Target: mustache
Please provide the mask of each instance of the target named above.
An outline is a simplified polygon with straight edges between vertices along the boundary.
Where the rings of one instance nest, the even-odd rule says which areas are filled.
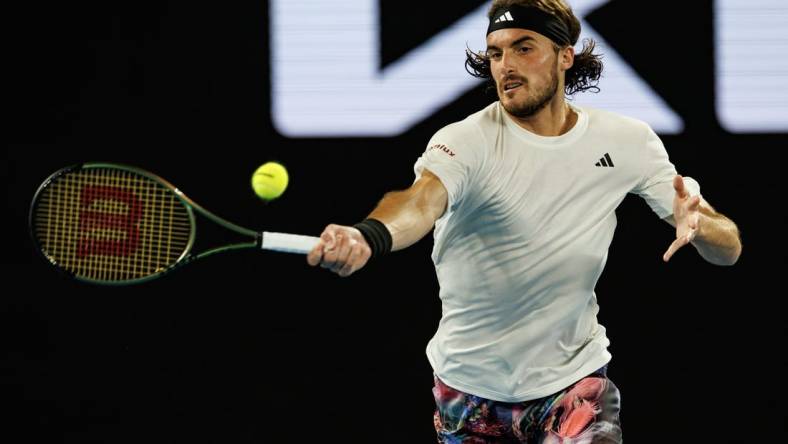
[[[508,82],[512,81],[516,81],[521,83],[525,86],[528,82],[526,78],[515,75],[506,75],[501,78],[498,83],[500,88],[503,88],[503,85]]]

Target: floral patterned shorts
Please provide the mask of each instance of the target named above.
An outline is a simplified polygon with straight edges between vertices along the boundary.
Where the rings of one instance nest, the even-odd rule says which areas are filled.
[[[437,433],[438,443],[451,444],[489,444],[517,443],[542,444],[622,444],[622,431],[619,417],[620,407],[620,392],[613,382],[606,377],[606,366],[558,393],[539,399],[516,403],[498,402],[462,392],[449,387],[436,377],[433,392],[437,406],[434,416],[434,425]]]

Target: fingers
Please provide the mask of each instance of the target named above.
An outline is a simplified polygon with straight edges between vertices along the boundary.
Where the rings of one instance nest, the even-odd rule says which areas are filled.
[[[668,262],[675,252],[680,248],[681,248],[683,240],[681,239],[676,239],[669,247],[667,251],[665,252],[663,256],[663,260],[664,262]]]
[[[676,175],[673,181],[673,185],[674,189],[679,197],[683,199],[684,198],[688,197],[689,194],[684,185],[683,179],[681,175]]]
[[[364,243],[356,242],[353,246],[344,266],[338,272],[339,276],[344,277],[348,276],[365,265],[371,254],[371,250]]]
[[[320,264],[323,259],[324,254],[324,250],[332,248],[335,242],[335,226],[329,225],[322,233],[318,242],[308,254],[307,257],[307,261],[309,265],[314,266]]]
[[[357,242],[352,247],[348,256],[345,261],[343,266],[339,267],[339,269],[334,271],[340,276],[344,277],[348,276],[354,272],[356,268],[354,266],[360,255],[360,248]]]
[[[688,207],[689,211],[698,211],[700,202],[700,196],[693,196],[690,200]]]
[[[663,255],[663,261],[668,262],[673,255],[681,248],[689,243],[695,238],[696,230],[691,230],[688,234],[676,239],[670,246],[667,251]]]
[[[309,265],[314,266],[318,265],[343,277],[348,276],[365,265],[371,254],[370,249],[360,232],[356,228],[336,225],[331,225],[326,227],[319,241],[306,257]]]
[[[337,233],[335,244],[330,248],[326,247],[323,268],[327,268],[336,273],[345,263],[350,253],[352,239],[351,241],[346,234],[341,233]]]
[[[322,238],[313,248],[307,255],[307,263],[311,266],[316,266],[321,262],[323,254],[324,244]]]

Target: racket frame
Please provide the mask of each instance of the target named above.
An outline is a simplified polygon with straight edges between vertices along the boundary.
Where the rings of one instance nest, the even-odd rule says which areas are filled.
[[[73,165],[61,169],[50,175],[39,187],[33,197],[30,208],[28,223],[30,235],[36,249],[41,256],[58,270],[75,280],[95,285],[120,286],[139,284],[159,278],[191,262],[220,253],[245,249],[258,249],[262,248],[263,233],[254,231],[229,222],[207,210],[192,200],[171,183],[157,175],[141,169],[121,164],[101,162],[88,162]],[[116,281],[98,280],[80,276],[60,266],[54,258],[46,254],[35,233],[34,219],[39,196],[45,190],[56,180],[65,175],[84,169],[101,169],[106,168],[124,171],[142,176],[160,184],[171,192],[183,203],[188,215],[190,226],[190,235],[183,252],[176,261],[156,272],[140,278]],[[197,226],[194,211],[222,227],[254,239],[254,241],[231,244],[213,248],[195,255],[191,254],[196,238]]]

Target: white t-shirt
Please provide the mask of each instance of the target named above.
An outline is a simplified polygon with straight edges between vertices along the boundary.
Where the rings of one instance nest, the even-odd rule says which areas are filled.
[[[615,210],[629,192],[640,195],[661,219],[671,215],[675,191],[671,184],[676,172],[659,138],[646,123],[608,112],[572,106],[579,115],[574,128],[558,137],[543,137],[521,128],[495,103],[436,132],[414,167],[417,180],[425,168],[438,176],[448,192],[448,209],[435,225],[432,257],[439,282],[443,313],[437,332],[427,346],[428,358],[436,375],[450,387],[493,400],[517,402],[540,398],[562,390],[603,366],[611,359],[604,327],[597,322],[598,306],[594,288],[603,269],[616,225]],[[684,177],[690,194],[699,195],[699,186],[692,178]]]

